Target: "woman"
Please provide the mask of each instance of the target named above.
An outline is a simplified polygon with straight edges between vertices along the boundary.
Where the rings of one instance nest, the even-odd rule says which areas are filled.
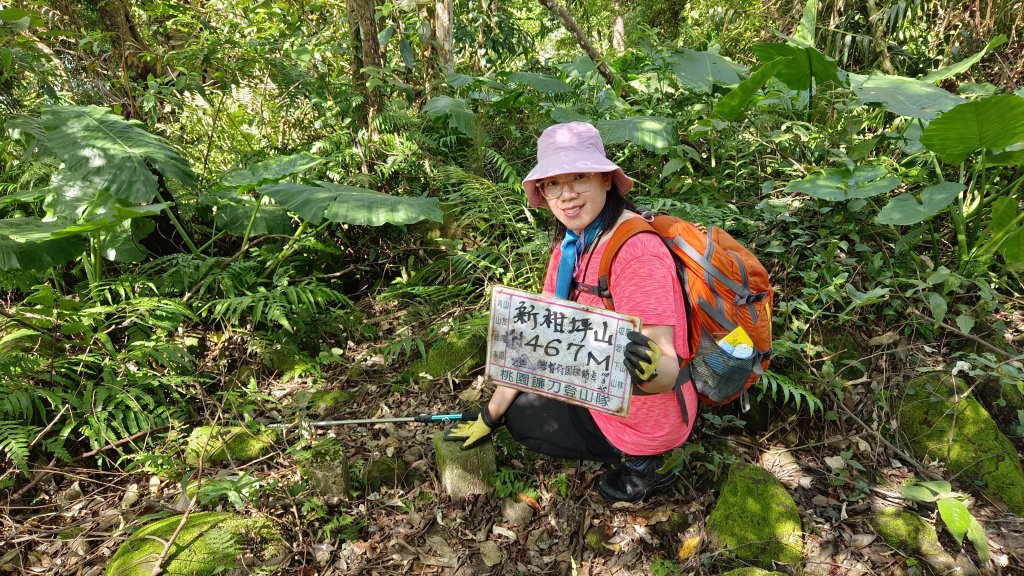
[[[616,311],[642,319],[642,332],[629,332],[624,360],[635,389],[627,418],[607,414],[499,385],[475,421],[459,425],[446,433],[446,440],[462,441],[465,449],[487,440],[498,426],[505,424],[514,438],[526,447],[554,457],[614,462],[621,461],[621,466],[603,475],[598,484],[601,495],[612,501],[638,501],[652,491],[675,483],[676,473],[659,474],[665,452],[682,444],[691,432],[697,410],[697,395],[691,382],[681,383],[688,419],[673,388],[680,371],[677,350],[687,351],[687,329],[683,297],[670,253],[656,234],[638,234],[627,240],[612,263],[613,293]],[[634,182],[606,156],[599,132],[589,123],[573,122],[548,127],[537,141],[537,164],[522,183],[531,207],[550,209],[556,219],[554,245],[544,284],[544,292],[592,306],[604,307],[601,298],[586,290],[597,285],[598,265],[609,238],[622,221],[640,217],[626,197]]]

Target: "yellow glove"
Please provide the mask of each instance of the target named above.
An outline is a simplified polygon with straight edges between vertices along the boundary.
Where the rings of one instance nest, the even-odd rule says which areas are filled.
[[[491,420],[488,413],[486,405],[482,405],[478,416],[475,420],[462,423],[447,431],[443,438],[448,441],[464,441],[461,447],[462,450],[468,450],[488,440],[495,430],[501,425],[501,420],[497,424]]]
[[[651,381],[657,376],[657,366],[661,356],[660,348],[654,340],[637,331],[628,331],[626,335],[629,342],[625,348],[624,363],[634,385],[638,387]]]

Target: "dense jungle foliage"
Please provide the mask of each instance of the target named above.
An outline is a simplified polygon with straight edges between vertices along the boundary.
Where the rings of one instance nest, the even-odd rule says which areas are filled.
[[[549,251],[551,215],[527,208],[519,181],[534,163],[536,135],[553,122],[581,119],[598,125],[610,154],[636,181],[637,203],[727,229],[762,257],[777,287],[773,365],[755,395],[810,445],[849,411],[893,437],[893,387],[918,371],[945,371],[987,386],[986,405],[1019,448],[1024,426],[1024,137],[1024,3],[883,0],[790,2],[585,0],[563,2],[252,0],[194,2],[99,0],[0,2],[0,431],[0,489],[9,507],[32,495],[42,471],[86,470],[120,479],[153,476],[181,486],[205,481],[198,507],[255,507],[284,498],[295,502],[295,545],[364,538],[375,520],[354,510],[335,516],[293,476],[204,476],[183,457],[189,428],[202,423],[258,425],[306,418],[313,391],[344,391],[347,417],[460,410],[470,402],[462,391],[481,387],[479,363],[431,374],[429,352],[486,335],[488,287],[497,284],[538,291]],[[25,566],[33,541],[11,538],[0,552],[0,571]],[[710,434],[744,433],[743,416],[730,411],[705,415]],[[313,434],[292,437],[282,455],[298,461],[310,451]],[[518,468],[502,472],[505,483],[530,483]],[[10,509],[3,514],[5,537],[19,533]],[[680,569],[659,559],[650,574]]]

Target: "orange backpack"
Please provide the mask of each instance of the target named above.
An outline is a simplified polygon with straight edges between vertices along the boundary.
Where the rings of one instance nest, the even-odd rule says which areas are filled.
[[[750,408],[747,390],[768,366],[771,354],[771,317],[773,293],[766,269],[753,254],[724,230],[714,227],[704,228],[672,216],[647,211],[639,218],[632,218],[622,223],[611,236],[599,266],[598,287],[580,287],[602,297],[608,310],[614,310],[613,300],[614,286],[610,276],[612,262],[623,244],[634,235],[641,233],[657,233],[672,253],[683,292],[688,322],[688,350],[680,364],[680,375],[675,387],[688,423],[680,385],[692,379],[702,402],[720,406],[740,398],[743,412]]]

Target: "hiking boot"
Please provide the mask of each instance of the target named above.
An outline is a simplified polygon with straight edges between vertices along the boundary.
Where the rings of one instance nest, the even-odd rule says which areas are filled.
[[[665,459],[661,456],[627,456],[620,468],[606,473],[601,477],[598,483],[598,489],[602,496],[611,502],[637,502],[656,490],[668,487],[674,484],[677,479],[677,473],[673,471],[666,474],[658,473],[658,469],[663,465]]]

